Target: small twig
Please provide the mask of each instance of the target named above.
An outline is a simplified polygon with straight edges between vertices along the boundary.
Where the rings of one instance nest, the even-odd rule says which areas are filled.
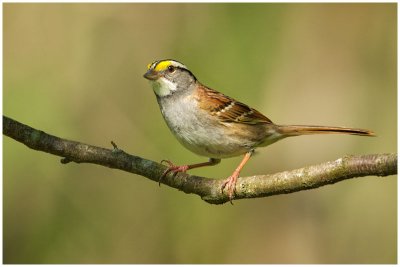
[[[117,150],[118,148],[118,147],[112,140],[111,143],[113,147],[113,148]]]
[[[239,178],[236,187],[235,199],[254,198],[288,193],[315,188],[334,183],[347,179],[372,175],[377,176],[385,176],[397,174],[397,153],[389,153],[358,156],[347,156],[336,160],[294,170],[268,175],[261,175]],[[143,176],[157,182],[167,167],[159,163],[136,156],[130,155],[119,149],[115,143],[111,142],[113,149],[106,149],[78,142],[60,138],[30,127],[7,117],[3,115],[3,133],[33,149],[63,157],[62,163],[74,162],[79,163],[91,163],[125,171]],[[205,201],[215,204],[221,204],[229,201],[229,197],[220,191],[223,180],[212,179],[181,173],[174,175],[170,174],[163,178],[162,183],[185,192],[199,195]]]

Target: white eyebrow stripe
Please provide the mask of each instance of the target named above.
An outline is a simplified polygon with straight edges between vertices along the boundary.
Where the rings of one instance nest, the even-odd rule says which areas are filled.
[[[173,62],[176,67],[178,67],[182,68],[187,69],[187,67],[181,63],[173,60],[170,61]]]
[[[170,59],[168,60],[158,60],[152,63],[151,62],[150,69],[155,69],[158,65],[159,64],[163,62],[168,62],[173,66],[179,68],[185,69],[188,70],[188,68],[183,64],[175,60]]]

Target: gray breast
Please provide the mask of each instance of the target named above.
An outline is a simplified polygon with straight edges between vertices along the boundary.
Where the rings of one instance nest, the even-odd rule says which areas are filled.
[[[231,157],[243,154],[250,150],[256,144],[250,140],[244,140],[242,135],[239,139],[238,134],[228,134],[233,132],[229,128],[233,124],[224,124],[218,121],[205,111],[198,109],[196,101],[189,96],[185,96],[175,97],[171,96],[167,97],[158,98],[158,102],[163,116],[169,128],[181,144],[194,153],[211,158],[222,158]]]

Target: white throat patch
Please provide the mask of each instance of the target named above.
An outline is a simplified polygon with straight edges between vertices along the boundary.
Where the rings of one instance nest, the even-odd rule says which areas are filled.
[[[163,77],[161,77],[155,81],[150,81],[153,89],[156,94],[161,97],[164,96],[166,96],[172,93],[172,91],[176,91],[177,89],[177,85],[172,82],[168,80]]]

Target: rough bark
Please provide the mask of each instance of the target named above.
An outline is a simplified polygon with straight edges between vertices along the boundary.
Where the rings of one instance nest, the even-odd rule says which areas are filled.
[[[357,156],[345,156],[336,160],[289,171],[266,175],[258,175],[239,178],[236,187],[235,199],[255,198],[288,193],[315,188],[352,178],[368,176],[385,176],[397,174],[397,153],[388,153]],[[3,134],[10,137],[32,149],[56,155],[62,157],[61,163],[65,164],[70,162],[81,163],[92,163],[137,174],[157,182],[167,167],[156,162],[136,156],[128,154],[113,144],[114,149],[107,149],[61,138],[51,135],[23,124],[3,115]],[[229,201],[228,195],[220,191],[223,180],[202,177],[181,173],[175,175],[170,174],[163,178],[162,183],[187,193],[197,194],[204,200],[213,204],[221,204]]]

